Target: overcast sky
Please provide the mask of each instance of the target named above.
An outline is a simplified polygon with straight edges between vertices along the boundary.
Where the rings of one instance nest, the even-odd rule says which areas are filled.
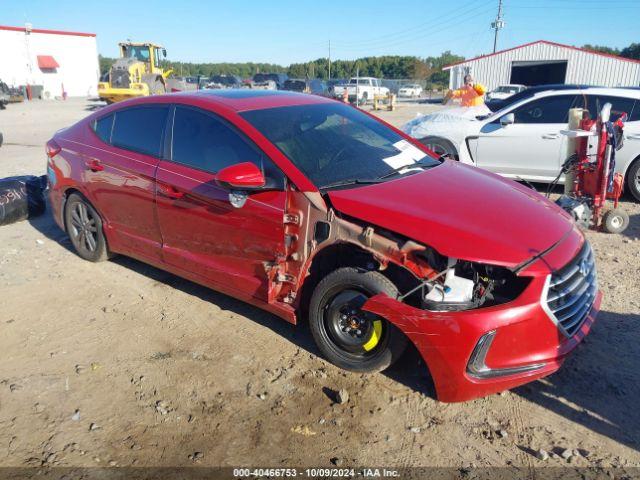
[[[105,56],[117,56],[117,43],[125,39],[162,43],[167,49],[169,59],[200,62],[232,62],[253,61],[277,63],[286,65],[328,56],[329,39],[332,45],[332,58],[348,59],[387,54],[431,56],[446,50],[468,57],[491,52],[493,45],[493,32],[489,26],[496,14],[498,0],[397,0],[389,1],[367,0],[228,0],[205,2],[190,0],[157,0],[149,2],[113,0],[104,1],[76,0],[20,0],[0,2],[0,23],[17,27],[29,21],[34,28],[55,29],[96,33],[99,53]],[[506,48],[541,39],[575,45],[587,43],[621,47],[640,40],[640,0],[504,0],[504,17],[507,25],[500,33],[498,49]]]

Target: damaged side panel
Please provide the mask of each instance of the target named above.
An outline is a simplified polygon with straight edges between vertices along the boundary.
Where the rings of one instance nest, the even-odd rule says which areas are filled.
[[[378,234],[372,226],[362,226],[336,216],[334,211],[328,208],[319,193],[300,192],[290,187],[287,197],[287,203],[283,220],[284,226],[284,253],[265,265],[268,280],[269,302],[283,302],[287,304],[295,304],[298,295],[315,255],[327,246],[339,243],[350,243],[371,254],[378,263],[381,270],[387,267],[390,262],[406,268],[418,279],[435,277],[438,272],[414,254],[424,251],[426,247],[412,241],[398,241]]]

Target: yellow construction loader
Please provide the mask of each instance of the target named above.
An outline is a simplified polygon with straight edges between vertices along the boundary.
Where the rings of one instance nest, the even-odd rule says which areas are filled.
[[[170,90],[167,85],[168,77],[173,70],[164,71],[160,65],[160,54],[166,58],[166,51],[162,46],[151,43],[142,43],[125,42],[119,43],[120,51],[120,57],[111,67],[108,78],[108,82],[98,82],[98,94],[100,98],[108,103],[112,103],[135,97],[162,94]]]

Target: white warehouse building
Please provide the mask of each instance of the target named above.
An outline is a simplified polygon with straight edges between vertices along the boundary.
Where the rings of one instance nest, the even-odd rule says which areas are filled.
[[[463,77],[468,73],[472,75],[476,81],[484,85],[491,91],[500,85],[513,84],[522,84],[528,86],[548,84],[577,84],[613,87],[622,86],[640,86],[640,61],[555,43],[543,40],[531,43],[466,60],[442,68],[450,72],[450,89],[459,88],[463,83]]]
[[[99,66],[96,39],[96,34],[89,33],[36,29],[28,25],[24,27],[0,26],[0,80],[13,87],[31,85],[36,93],[41,90],[37,87],[42,86],[42,98],[58,98],[63,96],[63,91],[69,96],[97,96],[97,84],[99,77]]]

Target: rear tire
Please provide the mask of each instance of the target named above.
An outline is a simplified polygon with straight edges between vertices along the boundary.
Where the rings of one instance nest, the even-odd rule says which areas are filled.
[[[65,206],[65,225],[72,244],[78,255],[85,260],[93,262],[99,262],[107,260],[109,256],[106,240],[103,231],[103,224],[100,216],[90,203],[82,196],[76,193],[74,193],[69,196]]]
[[[606,232],[614,234],[618,234],[623,232],[627,228],[629,224],[629,218],[628,214],[624,211],[616,208],[608,211],[604,214],[603,219],[603,227]]]
[[[629,168],[627,174],[627,186],[629,191],[636,201],[640,201],[640,158],[635,160]]]
[[[458,153],[456,149],[451,142],[445,139],[438,137],[425,137],[419,140],[419,141],[432,151],[439,157],[443,155],[448,155],[450,159],[455,160],[459,160]]]
[[[407,345],[407,338],[399,329],[385,319],[359,309],[368,298],[380,293],[384,293],[395,299],[398,291],[393,283],[379,272],[365,271],[356,268],[348,267],[336,270],[325,277],[314,290],[309,307],[309,322],[311,331],[318,348],[330,362],[346,370],[363,373],[377,372],[386,369],[401,356]]]

